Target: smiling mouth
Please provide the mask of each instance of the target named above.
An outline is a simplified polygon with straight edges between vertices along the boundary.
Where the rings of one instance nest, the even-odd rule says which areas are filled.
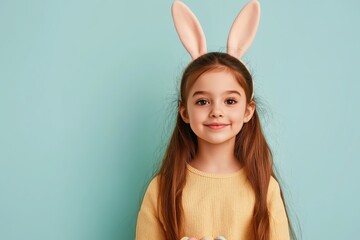
[[[221,129],[229,125],[230,124],[211,124],[207,125],[204,125],[212,129]]]

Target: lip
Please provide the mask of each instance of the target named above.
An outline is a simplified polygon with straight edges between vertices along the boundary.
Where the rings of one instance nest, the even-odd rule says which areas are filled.
[[[209,124],[206,124],[204,125],[212,129],[221,129],[229,125],[230,124],[220,123],[213,123]]]

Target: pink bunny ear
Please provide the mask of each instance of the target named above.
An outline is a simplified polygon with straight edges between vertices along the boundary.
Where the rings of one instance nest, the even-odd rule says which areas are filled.
[[[176,30],[182,43],[193,59],[194,59],[203,54],[207,52],[205,35],[199,22],[196,17],[192,12],[185,4],[178,0],[175,0],[172,6],[172,15],[174,22]]]
[[[255,36],[257,31],[260,18],[260,3],[256,0],[251,0],[239,13],[234,22],[229,33],[227,45],[227,53],[239,59],[243,56],[250,46]]]

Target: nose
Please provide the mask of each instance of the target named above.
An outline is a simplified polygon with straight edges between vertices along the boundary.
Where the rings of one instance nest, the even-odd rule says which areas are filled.
[[[223,113],[222,110],[218,104],[214,104],[211,110],[209,116],[210,114],[210,117],[214,118],[223,117]]]

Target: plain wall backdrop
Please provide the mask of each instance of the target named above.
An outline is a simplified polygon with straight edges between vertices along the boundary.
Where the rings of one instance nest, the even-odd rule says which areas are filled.
[[[178,38],[171,15],[171,0],[135,1],[94,0],[86,1],[14,0],[0,0],[0,240],[61,240],[134,239],[138,210],[150,177],[159,162],[173,123],[179,79],[183,69],[191,59]],[[261,2],[261,19],[257,35],[245,58],[254,76],[256,97],[261,100],[263,126],[282,179],[289,204],[299,220],[304,239],[358,239],[358,218],[360,214],[360,157],[360,93],[359,63],[360,49],[359,14],[360,2],[355,0],[342,1],[328,0],[311,1],[275,0]],[[228,33],[234,18],[247,1],[184,0],[201,22],[207,41],[209,51],[225,51]]]

